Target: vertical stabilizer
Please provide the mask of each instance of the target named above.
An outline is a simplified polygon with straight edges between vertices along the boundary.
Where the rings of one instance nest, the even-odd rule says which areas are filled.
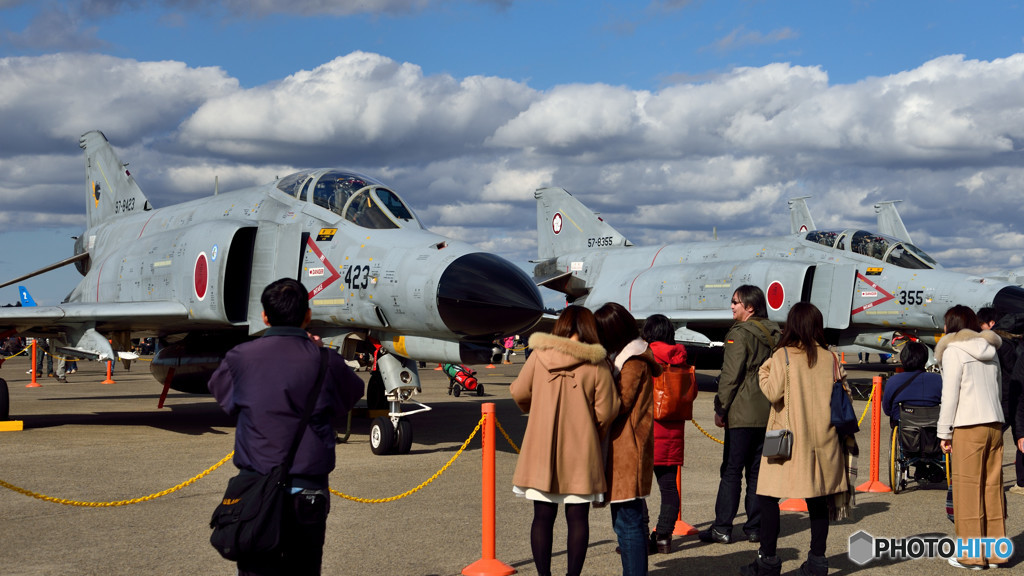
[[[794,234],[806,232],[816,229],[805,200],[811,196],[804,196],[790,199],[788,201],[791,223],[791,233]]]
[[[538,254],[539,260],[545,260],[565,253],[591,249],[600,249],[633,245],[628,240],[592,211],[561,188],[542,188],[534,192],[537,203]]]
[[[20,300],[23,307],[33,307],[38,306],[34,300],[31,296],[27,289],[23,286],[18,286]]]
[[[128,214],[132,214],[152,209],[149,202],[123,163],[118,158],[103,133],[98,131],[91,131],[80,137],[80,147],[85,151],[87,196],[86,200],[87,224],[90,228],[100,223]]]
[[[895,201],[885,201],[877,203],[873,206],[877,214],[878,232],[881,234],[887,235],[912,244],[913,242],[896,208],[895,204],[902,201],[900,199]]]

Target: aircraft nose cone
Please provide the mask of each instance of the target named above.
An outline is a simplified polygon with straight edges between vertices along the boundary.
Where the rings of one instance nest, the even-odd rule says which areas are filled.
[[[438,283],[437,300],[440,315],[446,326],[455,333],[471,337],[490,337],[513,334],[530,328],[542,315],[543,303],[538,290],[529,276],[512,263],[494,255],[482,253],[472,253],[460,257],[451,263],[443,272]]]
[[[1024,288],[1017,286],[1010,286],[1001,289],[997,292],[993,300],[993,307],[1004,313],[1024,313]]]

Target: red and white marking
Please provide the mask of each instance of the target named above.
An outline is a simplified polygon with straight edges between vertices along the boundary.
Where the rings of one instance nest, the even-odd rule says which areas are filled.
[[[200,252],[196,259],[194,267],[194,288],[196,297],[201,301],[204,300],[208,290],[209,272],[209,264],[207,256],[205,252]]]
[[[785,290],[781,282],[777,281],[773,281],[768,288],[766,296],[768,306],[773,310],[779,310],[785,302]]]

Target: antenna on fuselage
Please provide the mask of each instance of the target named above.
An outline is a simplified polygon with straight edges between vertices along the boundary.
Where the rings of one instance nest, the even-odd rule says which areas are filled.
[[[215,186],[214,195],[218,195],[219,191],[219,176],[215,175]]]

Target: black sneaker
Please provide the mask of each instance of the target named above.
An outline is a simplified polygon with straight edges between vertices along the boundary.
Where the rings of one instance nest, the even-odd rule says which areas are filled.
[[[703,542],[710,543],[716,543],[729,544],[732,540],[730,533],[721,532],[717,529],[713,527],[705,530],[701,530],[698,534],[699,539]]]
[[[761,539],[759,530],[753,530],[746,533],[746,538],[748,542],[755,543],[759,543]]]
[[[748,565],[740,568],[740,574],[743,576],[780,576],[781,570],[781,560],[777,556],[771,557],[763,557],[760,550],[758,550],[758,556],[755,561]]]

